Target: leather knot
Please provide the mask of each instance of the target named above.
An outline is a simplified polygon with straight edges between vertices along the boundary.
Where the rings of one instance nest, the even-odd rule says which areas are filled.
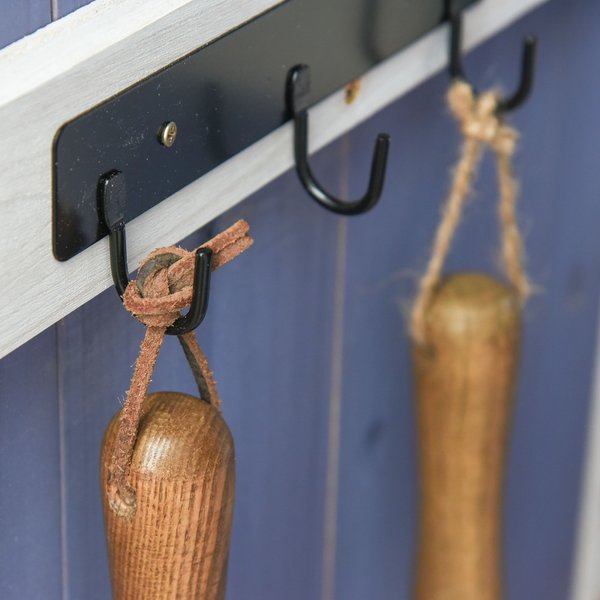
[[[180,311],[191,304],[195,253],[174,246],[157,249],[148,256],[141,265],[136,280],[130,282],[124,294],[123,299],[125,308],[146,326],[166,328],[173,324],[180,315]]]
[[[476,96],[468,83],[459,82],[450,87],[448,98],[450,107],[461,126],[462,133],[466,137],[489,145],[497,152],[506,156],[513,156],[518,138],[517,132],[505,123],[498,114],[499,95],[492,91]]]

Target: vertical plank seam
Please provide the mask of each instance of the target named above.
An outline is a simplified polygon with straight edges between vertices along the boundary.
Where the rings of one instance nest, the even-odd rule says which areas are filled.
[[[55,330],[56,352],[57,385],[59,452],[59,460],[60,520],[60,542],[61,564],[61,584],[63,600],[68,600],[68,565],[66,519],[66,481],[65,470],[66,466],[65,429],[64,424],[65,420],[64,399],[64,364],[62,352],[63,342],[64,324],[62,320],[53,326]],[[49,0],[50,18],[51,22],[59,20],[58,0]]]
[[[325,487],[323,549],[322,560],[322,579],[321,600],[333,600],[335,593],[337,546],[337,530],[340,454],[341,422],[341,410],[343,387],[343,358],[347,247],[347,219],[340,218],[337,225],[336,258],[334,277],[334,296],[332,338],[330,363],[331,367],[327,444],[327,458]],[[340,185],[342,196],[346,197],[348,192],[350,135],[343,137],[340,155],[341,162]]]
[[[68,600],[69,594],[68,544],[67,539],[67,496],[66,473],[66,451],[65,428],[64,360],[63,352],[64,343],[64,320],[60,320],[55,326],[57,378],[57,396],[58,404],[59,440],[60,516],[61,579],[62,595],[63,600]]]
[[[59,19],[60,17],[59,15],[58,0],[50,0],[50,13],[51,21],[55,21]]]

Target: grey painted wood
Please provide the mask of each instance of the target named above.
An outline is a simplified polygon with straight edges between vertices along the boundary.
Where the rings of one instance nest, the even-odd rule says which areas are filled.
[[[3,600],[41,599],[57,600],[62,597],[61,540],[61,507],[60,434],[55,329],[51,328],[0,361],[0,595]]]
[[[2,3],[1,7],[2,11],[2,16],[0,20],[0,48],[4,47],[26,35],[31,33],[50,22],[51,16],[50,0],[9,0]]]
[[[525,229],[531,275],[541,289],[526,309],[522,370],[512,439],[506,496],[505,551],[508,600],[567,599],[581,474],[582,446],[585,438],[600,280],[600,239],[596,232],[600,216],[600,147],[597,141],[599,82],[588,74],[600,48],[594,26],[600,16],[600,6],[590,0],[573,3],[564,0],[550,3],[470,56],[469,69],[484,84],[500,79],[513,82],[521,34],[533,30],[541,39],[540,70],[534,98],[514,117],[523,134],[517,163],[522,185],[521,220]],[[359,178],[373,131],[390,130],[393,136],[392,168],[382,205],[369,216],[352,221],[349,233],[341,483],[339,505],[337,597],[342,600],[409,598],[417,505],[412,395],[407,340],[401,306],[409,306],[416,278],[425,263],[459,139],[442,102],[448,79],[443,75],[426,84],[352,134],[353,154],[349,170]],[[496,270],[495,180],[491,161],[486,162],[448,268]]]

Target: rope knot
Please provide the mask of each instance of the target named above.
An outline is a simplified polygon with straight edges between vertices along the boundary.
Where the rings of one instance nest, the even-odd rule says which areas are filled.
[[[449,106],[460,124],[462,133],[465,137],[490,145],[495,151],[507,156],[514,154],[518,137],[517,131],[506,125],[498,113],[499,96],[496,92],[490,91],[477,96],[470,85],[465,82],[456,82],[450,89],[448,95]]]
[[[159,248],[151,253],[140,266],[137,279],[129,283],[123,297],[124,307],[146,326],[166,328],[173,324],[180,315],[179,311],[189,305],[192,297],[193,267],[195,259],[195,254],[177,247]]]

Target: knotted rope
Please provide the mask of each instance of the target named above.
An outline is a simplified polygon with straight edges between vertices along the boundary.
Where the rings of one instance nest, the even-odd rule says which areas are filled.
[[[504,122],[498,112],[499,96],[493,91],[476,96],[470,85],[462,81],[457,81],[449,88],[448,101],[451,110],[458,121],[464,138],[461,156],[455,168],[451,187],[434,240],[432,254],[424,274],[420,281],[418,294],[413,306],[411,318],[411,333],[416,343],[425,343],[425,315],[437,285],[454,236],[462,215],[462,211],[471,189],[474,175],[487,145],[495,153],[499,186],[498,214],[501,227],[501,254],[504,271],[523,304],[532,290],[523,265],[523,242],[517,223],[515,211],[517,195],[517,185],[513,177],[512,162],[519,133]]]
[[[122,412],[114,450],[108,472],[108,494],[109,506],[117,515],[130,518],[136,513],[136,494],[128,480],[143,404],[160,349],[167,329],[180,316],[179,311],[191,303],[193,279],[195,264],[195,251],[189,252],[177,247],[156,249],[141,263],[137,280],[130,282],[123,297],[125,308],[147,327]],[[235,258],[252,244],[248,225],[244,220],[238,222],[202,246],[212,250],[211,270],[217,269]],[[213,374],[193,332],[178,337],[191,368],[202,399],[219,408],[220,403]]]

